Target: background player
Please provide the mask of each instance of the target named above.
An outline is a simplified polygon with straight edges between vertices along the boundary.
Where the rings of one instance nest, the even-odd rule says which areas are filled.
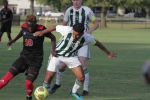
[[[2,4],[4,4],[4,8],[1,9],[1,15],[0,20],[1,24],[0,37],[0,41],[1,43],[1,38],[4,32],[7,32],[7,35],[10,42],[12,40],[11,35],[11,28],[13,16],[11,9],[6,6],[8,6],[8,2],[7,1],[3,1],[5,2]],[[12,50],[12,46],[10,45],[8,49],[8,50]]]
[[[50,38],[52,42],[51,41],[52,47],[52,55],[56,55],[55,48],[56,43],[56,39],[54,35],[53,34],[49,32],[44,35],[45,36],[39,37],[34,37],[33,34],[34,32],[39,31],[46,29],[44,26],[36,24],[36,16],[33,14],[28,14],[26,18],[26,24],[25,22],[22,26],[22,29],[18,35],[17,35],[15,39],[11,40],[7,45],[11,45],[13,43],[21,37],[23,36],[23,49],[21,53],[20,52],[20,57],[13,63],[10,69],[6,75],[0,80],[0,89],[4,87],[10,80],[20,73],[22,73],[26,71],[26,85],[27,95],[26,100],[32,100],[32,95],[31,97],[34,88],[33,83],[37,77],[40,69],[42,65],[43,59],[43,45],[44,37],[46,37]]]
[[[83,46],[86,45],[94,44],[93,45],[97,46],[107,54],[109,58],[117,57],[114,55],[118,54],[114,52],[109,52],[100,42],[94,39],[94,37],[89,34],[88,35],[85,31],[84,33],[84,25],[80,23],[76,23],[73,27],[73,30],[72,27],[59,25],[50,27],[47,29],[40,32],[38,32],[34,33],[34,36],[41,36],[48,32],[54,31],[56,29],[57,32],[61,33],[62,36],[57,44],[56,48],[57,56],[58,57],[49,57],[48,65],[47,67],[47,71],[44,82],[43,81],[43,86],[47,88],[48,89],[50,88],[50,84],[55,74],[58,69],[58,68],[61,64],[63,62],[73,71],[77,78],[73,87],[70,93],[73,96],[78,100],[83,100],[83,99],[78,93],[77,95],[77,90],[83,85],[85,77],[84,74],[83,70],[81,66],[82,65],[79,59],[78,60],[77,52],[75,52]]]
[[[85,29],[86,33],[90,34],[99,27],[99,24],[95,16],[94,15],[93,11],[89,8],[85,6],[82,6],[81,4],[83,0],[72,0],[73,4],[73,6],[72,6],[66,10],[63,23],[61,24],[66,26],[69,21],[69,26],[74,27],[72,26],[76,23],[80,23],[84,24]],[[82,64],[82,67],[84,71],[85,77],[84,86],[82,94],[82,96],[87,96],[89,93],[88,87],[89,81],[89,73],[87,67],[87,63],[86,65],[87,59],[91,58],[90,57],[90,50],[89,45],[87,45],[83,47],[78,50],[78,55],[80,60]],[[60,87],[60,83],[62,78],[63,77],[66,66],[64,63],[63,63],[57,73],[56,82],[56,83],[52,88],[50,92],[50,93],[54,93],[56,90],[56,89]],[[89,29],[89,21],[93,21],[91,22],[95,25],[93,27]]]

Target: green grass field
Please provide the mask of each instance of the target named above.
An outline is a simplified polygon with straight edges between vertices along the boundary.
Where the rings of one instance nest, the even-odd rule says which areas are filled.
[[[117,52],[117,58],[109,59],[105,53],[98,48],[94,46],[90,46],[91,50],[91,58],[92,59],[88,60],[87,66],[90,74],[89,91],[89,96],[83,98],[86,100],[149,100],[150,96],[150,87],[146,85],[141,83],[141,70],[142,66],[146,60],[150,58],[149,49],[150,51],[150,34],[148,28],[147,30],[143,29],[144,25],[131,25],[133,24],[124,25],[124,30],[121,30],[120,25],[116,24],[108,24],[109,28],[105,29],[98,29],[94,31],[93,36],[105,45],[108,50]],[[19,56],[23,46],[22,43],[22,38],[17,41],[17,42],[13,44],[13,51],[7,51],[7,47],[6,45],[8,41],[6,33],[2,36],[2,41],[0,44],[0,79],[6,74],[9,69],[11,65]],[[23,72],[10,81],[8,85],[0,90],[0,100],[25,100],[26,96],[25,76]],[[61,88],[53,94],[48,96],[48,100],[77,100],[68,93],[73,86],[76,78],[74,74],[71,70],[67,68],[61,83]],[[37,79],[34,83],[35,88],[42,85],[45,76],[48,58],[50,54],[50,50],[51,46],[50,39],[45,39],[44,46],[44,58],[43,65],[40,71],[39,75]],[[16,36],[20,30],[20,27],[12,27],[12,39]],[[60,34],[55,32],[52,33],[57,37],[57,41],[60,37]],[[82,89],[81,87],[78,92],[81,95]],[[55,82],[55,77],[51,85],[52,87]],[[35,100],[34,95],[32,100]]]

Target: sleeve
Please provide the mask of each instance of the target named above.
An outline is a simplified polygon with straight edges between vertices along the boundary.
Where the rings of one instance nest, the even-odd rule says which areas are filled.
[[[96,19],[96,18],[92,10],[90,9],[88,10],[90,10],[88,15],[90,20],[93,21]]]
[[[63,35],[70,33],[71,31],[72,33],[72,27],[60,25],[57,25],[56,28],[56,32],[62,33],[60,34]]]
[[[53,33],[49,32],[45,34],[44,33],[44,37],[46,37],[50,38],[52,34]],[[48,29],[44,26],[42,30]]]
[[[63,20],[67,22],[69,21],[69,9],[67,9],[65,13],[64,18]]]
[[[88,35],[86,38],[86,45],[90,45],[93,44],[94,45],[96,40],[95,39],[94,37],[89,34]]]

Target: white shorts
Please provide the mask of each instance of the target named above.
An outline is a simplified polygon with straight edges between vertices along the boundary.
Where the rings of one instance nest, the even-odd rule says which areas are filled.
[[[54,57],[50,56],[49,59],[48,63],[47,68],[48,71],[57,72],[59,68],[63,61],[68,67],[69,68],[71,68],[69,69],[77,67],[82,65],[78,57],[77,56],[73,57],[62,57],[64,56]]]
[[[86,45],[82,47],[78,50],[78,57],[87,57],[85,58],[90,59],[90,49],[89,45]]]

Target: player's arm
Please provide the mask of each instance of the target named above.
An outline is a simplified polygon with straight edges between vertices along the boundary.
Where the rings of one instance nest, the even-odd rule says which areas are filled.
[[[96,41],[92,44],[96,46],[97,46],[107,54],[109,58],[117,57],[116,54],[118,53],[114,52],[110,52],[106,49],[104,45],[97,40],[94,40]]]
[[[53,31],[56,30],[56,25],[54,26],[52,26],[42,31],[35,32],[33,35],[33,36],[37,36],[35,37],[39,36],[43,36],[45,34]]]
[[[87,31],[86,32],[86,33],[91,34],[93,34],[91,33],[99,27],[99,23],[95,16],[91,19],[91,20],[94,25],[94,26]]]
[[[62,24],[63,26],[67,26],[67,24],[68,22],[64,20]]]
[[[55,56],[57,55],[57,52],[55,51],[56,45],[56,38],[52,33],[50,37],[51,41],[51,46],[52,44],[51,51],[52,55]]]
[[[12,40],[7,43],[7,47],[9,44],[9,46],[13,43],[17,41],[17,40],[23,36],[23,30],[21,30],[17,36],[16,35],[15,39]]]

